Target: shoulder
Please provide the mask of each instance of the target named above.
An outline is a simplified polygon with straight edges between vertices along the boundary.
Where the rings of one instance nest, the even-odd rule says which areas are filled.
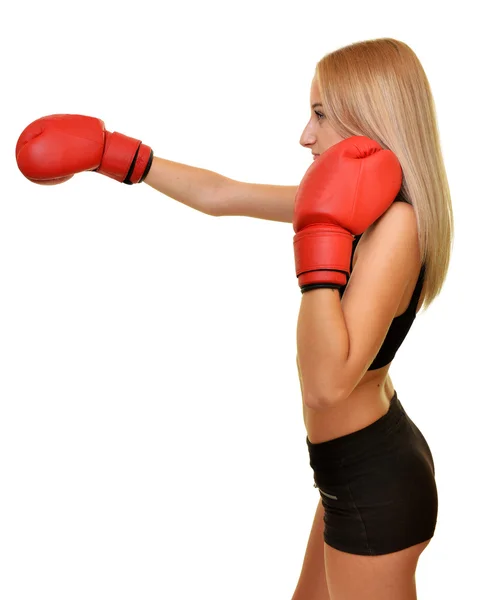
[[[420,273],[421,263],[416,214],[412,205],[404,202],[395,202],[387,210],[360,238],[353,254],[351,275],[342,299],[345,310],[356,311],[363,301],[366,306],[368,297],[371,303],[370,309],[374,311],[374,306],[394,316],[402,309],[407,299],[408,302]]]
[[[406,233],[410,233],[417,238],[417,222],[414,207],[409,203],[402,201],[394,201],[391,205],[384,213],[366,232],[371,236],[380,235],[381,231],[383,236],[394,227],[401,230]]]
[[[409,271],[418,272],[421,266],[417,221],[415,211],[412,205],[406,202],[394,202],[379,219],[364,232],[357,244],[358,254],[368,255],[369,261],[379,259],[387,252],[394,253],[398,258],[402,258],[403,267],[408,275]]]

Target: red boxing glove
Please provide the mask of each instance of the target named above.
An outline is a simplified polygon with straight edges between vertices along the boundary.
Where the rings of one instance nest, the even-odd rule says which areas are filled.
[[[402,184],[402,169],[396,156],[392,151],[384,149],[376,142],[364,136],[353,136],[335,144],[317,158],[307,171],[300,184],[296,195],[293,220],[296,275],[302,292],[319,287],[328,287],[340,289],[346,285],[350,272],[353,236],[362,233],[384,213],[397,196]]]
[[[26,178],[36,183],[45,184],[61,183],[68,180],[76,173],[84,171],[95,171],[127,184],[140,183],[144,180],[151,166],[154,152],[140,141],[116,132],[106,132],[103,120],[86,116],[60,114],[41,118],[28,125],[19,137],[16,147],[16,159],[19,168]]]

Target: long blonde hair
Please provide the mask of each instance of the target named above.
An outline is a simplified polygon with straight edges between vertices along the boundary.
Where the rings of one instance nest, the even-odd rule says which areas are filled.
[[[354,43],[326,55],[317,63],[315,74],[326,119],[341,136],[363,135],[375,140],[383,147],[393,151],[400,162],[404,174],[400,195],[414,207],[417,220],[421,257],[425,265],[425,293],[423,308],[427,308],[440,292],[447,274],[453,243],[453,215],[450,191],[442,155],[434,101],[426,74],[417,56],[407,44],[391,38],[383,38]]]

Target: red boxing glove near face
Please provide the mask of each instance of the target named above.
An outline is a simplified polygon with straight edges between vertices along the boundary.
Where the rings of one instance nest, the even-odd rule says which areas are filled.
[[[153,154],[151,149],[138,140],[116,132],[112,133],[105,130],[104,123],[100,119],[79,115],[68,115],[60,114],[41,118],[28,125],[19,137],[16,147],[16,158],[19,169],[27,178],[36,183],[50,184],[63,182],[69,179],[76,173],[89,170],[98,172],[121,182],[129,184],[143,182],[151,166]]]
[[[375,141],[363,136],[353,136],[335,144],[317,158],[307,171],[300,184],[295,199],[293,226],[295,232],[294,241],[294,250],[296,273],[302,292],[319,287],[341,288],[346,285],[350,270],[353,236],[362,233],[384,213],[398,195],[402,182],[402,170],[398,160],[392,151],[384,149]]]

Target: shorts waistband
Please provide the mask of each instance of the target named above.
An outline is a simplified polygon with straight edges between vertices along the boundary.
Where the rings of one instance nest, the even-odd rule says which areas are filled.
[[[369,425],[359,430],[334,439],[319,443],[312,443],[306,435],[306,440],[311,460],[311,465],[314,469],[314,463],[324,463],[324,461],[337,461],[343,459],[347,459],[375,445],[377,441],[382,440],[382,436],[394,429],[406,414],[406,413],[395,391],[390,403],[388,411],[381,417]]]

